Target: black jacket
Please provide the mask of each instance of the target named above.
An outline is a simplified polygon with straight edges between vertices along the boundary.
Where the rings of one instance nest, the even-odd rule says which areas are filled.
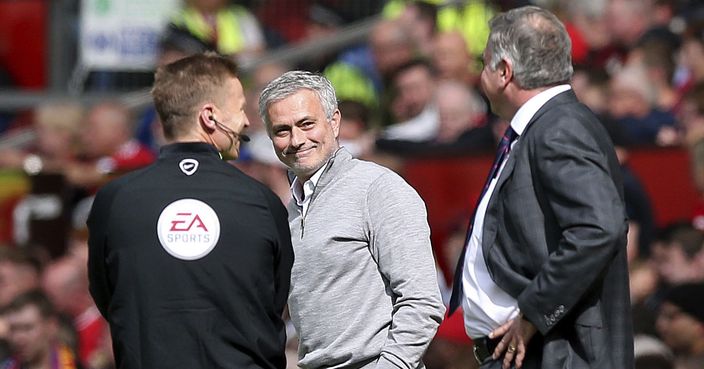
[[[285,368],[285,328],[281,317],[287,299],[293,255],[286,211],[279,198],[263,185],[221,160],[213,147],[204,143],[182,143],[164,146],[157,162],[147,168],[125,175],[102,188],[97,195],[89,219],[89,267],[90,291],[97,305],[110,324],[117,368]]]

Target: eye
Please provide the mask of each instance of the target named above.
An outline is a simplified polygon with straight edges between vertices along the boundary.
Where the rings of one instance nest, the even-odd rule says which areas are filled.
[[[273,132],[276,137],[283,137],[287,136],[290,130],[286,127],[282,127],[280,128],[275,128],[274,127]]]

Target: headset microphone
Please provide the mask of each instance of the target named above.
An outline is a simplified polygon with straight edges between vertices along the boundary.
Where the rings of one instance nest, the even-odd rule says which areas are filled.
[[[229,137],[231,141],[231,147],[234,143],[233,141],[235,136],[241,140],[241,141],[248,142],[251,140],[249,136],[245,134],[239,134],[235,132],[221,123],[212,116],[208,118],[215,123],[218,128],[226,133]]]

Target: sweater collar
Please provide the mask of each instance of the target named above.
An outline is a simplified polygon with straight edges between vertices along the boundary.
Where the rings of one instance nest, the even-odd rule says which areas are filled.
[[[349,151],[345,147],[340,147],[332,156],[324,166],[324,169],[316,185],[316,189],[319,189],[325,186],[347,168],[346,164],[352,161],[353,157]],[[293,183],[293,181],[296,177],[294,173],[289,170],[288,173],[289,183]]]

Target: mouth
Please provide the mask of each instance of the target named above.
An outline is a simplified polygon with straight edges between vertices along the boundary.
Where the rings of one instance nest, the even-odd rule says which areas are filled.
[[[293,151],[286,151],[285,154],[287,156],[302,157],[306,156],[313,151],[313,147],[307,147],[309,148],[304,148]]]

